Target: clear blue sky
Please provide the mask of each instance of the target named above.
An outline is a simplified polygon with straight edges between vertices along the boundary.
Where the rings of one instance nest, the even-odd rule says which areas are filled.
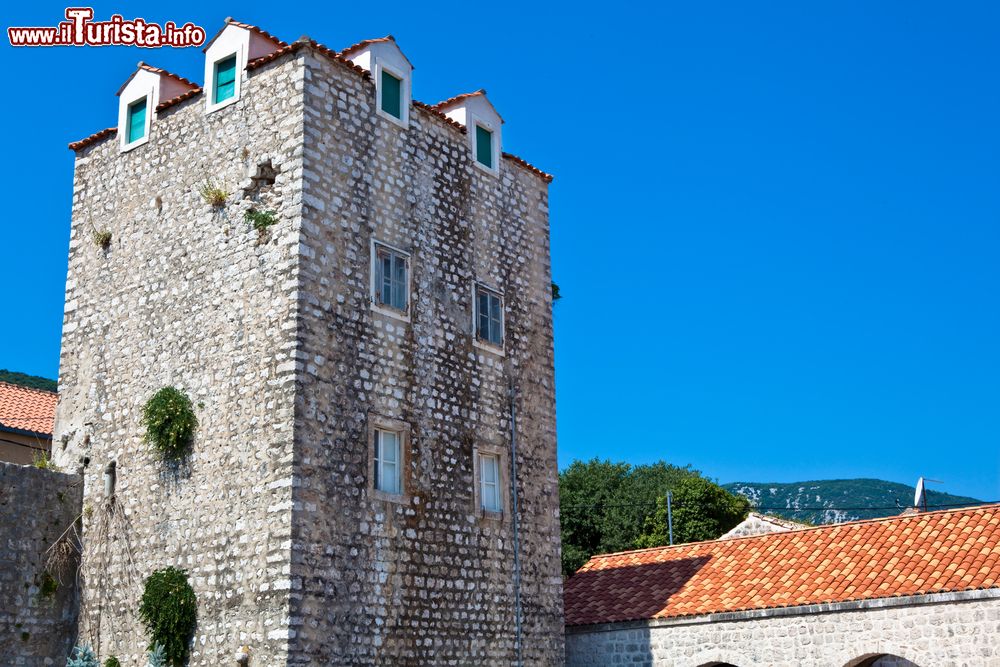
[[[415,98],[430,102],[484,86],[505,119],[505,148],[556,174],[551,190],[552,266],[565,298],[555,307],[560,463],[592,457],[691,464],[722,481],[776,481],[869,476],[911,483],[920,475],[944,480],[943,491],[1000,499],[1000,174],[1000,6],[992,2],[650,2],[644,7],[543,3],[327,3],[312,5],[270,1],[221,4],[202,2],[100,4],[94,8],[100,20],[115,12],[156,21],[196,22],[213,34],[227,14],[260,25],[289,41],[305,33],[338,50],[362,38],[393,34],[415,65]],[[7,157],[2,189],[0,367],[56,376],[71,195],[72,155],[65,144],[116,123],[116,91],[140,58],[201,81],[200,50],[113,48],[14,49],[0,46],[5,89],[0,115]],[[22,3],[5,8],[5,25],[55,25],[65,5]]]

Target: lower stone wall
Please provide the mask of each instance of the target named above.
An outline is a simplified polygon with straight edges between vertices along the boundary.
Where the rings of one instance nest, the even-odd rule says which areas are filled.
[[[828,605],[720,615],[691,619],[566,628],[567,667],[601,667],[617,665],[668,667],[698,667],[726,665],[737,667],[952,667],[1000,667],[1000,588],[983,591],[878,600],[857,604]]]
[[[45,552],[80,515],[82,503],[82,479],[78,476],[33,467],[0,462],[0,666],[64,665],[75,635],[77,606],[77,594],[74,584],[75,566],[62,574],[62,584],[58,584],[59,572],[48,574],[45,569]]]

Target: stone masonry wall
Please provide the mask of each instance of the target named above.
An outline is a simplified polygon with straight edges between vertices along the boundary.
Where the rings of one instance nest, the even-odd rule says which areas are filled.
[[[115,654],[124,665],[143,665],[147,636],[136,616],[142,582],[153,570],[171,565],[187,569],[198,600],[198,621],[190,666],[229,665],[238,646],[251,645],[255,665],[280,665],[286,661],[292,472],[296,265],[301,202],[302,62],[294,56],[250,72],[239,102],[207,115],[204,95],[178,105],[154,118],[149,143],[122,154],[114,136],[84,149],[77,154],[54,457],[61,466],[76,467],[86,458],[84,502],[84,579],[80,634],[104,658]],[[164,464],[143,440],[141,409],[154,392],[167,384],[182,388],[194,401],[199,424],[190,458],[180,466]],[[243,221],[243,211],[256,200],[259,207],[276,210],[280,221],[264,238]],[[102,471],[109,460],[117,460],[117,500],[125,518],[115,520],[103,499]],[[224,209],[215,210],[199,196],[198,185],[208,177],[231,194]],[[248,176],[267,160],[278,172],[274,185],[245,193]],[[111,247],[104,251],[91,239],[96,229],[112,232]]]
[[[739,667],[852,667],[865,658],[889,654],[873,663],[878,667],[1000,667],[1000,592],[994,590],[962,601],[962,594],[937,596],[938,601],[906,605],[895,599],[892,605],[849,611],[837,611],[706,622],[677,622],[651,627],[634,626],[608,631],[590,631],[584,628],[569,628],[566,637],[568,667],[605,667],[615,665],[644,665],[660,667],[700,667],[723,663]]]
[[[0,665],[11,666],[62,665],[73,641],[76,617],[76,594],[73,584],[75,566],[71,563],[67,571],[51,573],[46,572],[46,552],[76,520],[81,512],[82,480],[80,476],[0,462],[0,526],[4,530],[0,540]]]
[[[312,53],[307,59],[304,176],[297,398],[291,664],[510,665],[514,655],[513,533],[509,510],[502,519],[482,517],[474,502],[473,447],[494,447],[510,470],[508,382],[518,387],[518,481],[521,498],[525,665],[562,665],[562,633],[547,187],[540,177],[505,159],[498,178],[474,167],[464,133],[423,108],[414,107],[406,130],[375,115],[373,83],[345,67]],[[379,499],[369,492],[372,466],[367,427],[375,415],[402,421],[411,429],[403,502]],[[368,301],[372,237],[411,253],[410,322],[374,311]],[[506,354],[481,350],[471,342],[473,279],[484,281],[506,292]]]

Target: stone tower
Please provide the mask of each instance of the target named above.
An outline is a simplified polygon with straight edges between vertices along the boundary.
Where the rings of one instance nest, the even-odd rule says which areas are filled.
[[[144,577],[171,564],[187,570],[199,604],[190,665],[228,665],[241,645],[249,647],[250,665],[460,665],[561,664],[563,654],[547,188],[551,177],[501,149],[502,120],[481,90],[432,106],[411,100],[412,67],[391,37],[365,41],[337,53],[305,37],[288,45],[256,27],[230,20],[206,48],[203,86],[143,63],[119,92],[119,125],[70,145],[76,153],[70,250],[54,453],[58,464],[84,473],[84,546],[79,634],[105,657],[116,654],[124,665],[139,664],[148,640],[136,612]],[[199,422],[188,456],[177,462],[164,461],[143,439],[142,406],[164,385],[189,395]],[[106,521],[104,469],[116,462],[115,502],[122,511],[118,521]]]

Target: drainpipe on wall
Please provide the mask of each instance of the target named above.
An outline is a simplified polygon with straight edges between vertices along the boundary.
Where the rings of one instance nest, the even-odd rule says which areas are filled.
[[[517,393],[511,378],[509,391],[510,407],[511,474],[512,500],[513,509],[512,516],[514,571],[513,578],[515,597],[515,631],[516,667],[523,667],[522,644],[521,574],[519,552],[519,505],[517,467],[517,438],[516,403]]]

